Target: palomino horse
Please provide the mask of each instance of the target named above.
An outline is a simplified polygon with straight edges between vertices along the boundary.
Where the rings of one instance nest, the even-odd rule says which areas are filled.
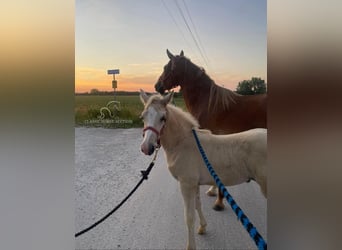
[[[164,70],[154,88],[160,93],[163,94],[165,90],[169,90],[177,86],[181,87],[186,106],[189,112],[198,120],[201,127],[211,130],[215,134],[227,134],[245,131],[254,128],[267,128],[267,111],[266,94],[246,96],[240,95],[230,90],[219,86],[206,74],[204,70],[193,63],[185,57],[183,51],[178,55],[174,56],[167,49],[167,54],[170,60],[166,66],[165,64]],[[222,195],[220,192],[213,208],[216,210],[221,210],[224,208]],[[215,195],[215,190],[213,185],[207,193],[209,195]]]
[[[239,133],[226,135],[214,135],[208,130],[199,129],[199,124],[191,114],[183,111],[179,108],[169,104],[172,99],[173,92],[163,97],[159,94],[148,97],[145,92],[141,90],[140,97],[145,106],[141,116],[144,121],[144,137],[141,146],[141,151],[147,155],[151,155],[154,151],[155,147],[160,143],[165,152],[169,171],[179,182],[184,202],[185,212],[185,220],[187,225],[188,233],[187,249],[196,249],[194,232],[195,210],[197,210],[200,220],[199,234],[204,234],[207,224],[202,212],[199,191],[199,185],[213,185],[214,181],[206,167],[201,157],[192,133],[193,127],[197,132],[198,136],[209,160],[220,178],[223,182],[227,186],[240,184],[250,179],[254,179],[259,185],[263,194],[266,198],[267,192],[266,172],[267,154],[267,129],[254,129]]]

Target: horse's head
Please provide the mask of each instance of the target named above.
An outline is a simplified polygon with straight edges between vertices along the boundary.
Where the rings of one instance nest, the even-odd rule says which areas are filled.
[[[160,146],[160,135],[166,122],[166,116],[167,114],[166,109],[166,105],[172,100],[173,96],[173,91],[165,96],[164,97],[158,94],[157,95],[149,96],[142,90],[140,90],[140,98],[145,107],[141,115],[144,123],[143,136],[143,140],[141,146],[141,151],[147,155],[151,155],[154,151],[156,147]]]
[[[184,56],[184,54],[182,50],[180,54],[175,56],[167,50],[167,54],[170,60],[164,67],[164,70],[155,86],[156,91],[162,94],[166,91],[164,90],[169,90],[175,87],[180,85],[180,82],[185,79],[184,78],[186,67],[187,60]]]

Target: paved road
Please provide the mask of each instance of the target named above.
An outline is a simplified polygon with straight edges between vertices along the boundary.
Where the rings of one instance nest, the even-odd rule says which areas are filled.
[[[141,129],[113,129],[91,128],[75,128],[75,160],[76,164],[75,175],[75,218],[75,228],[77,232],[93,223],[109,211],[127,195],[140,179],[140,170],[147,167],[152,158],[140,153],[140,143],[142,139]],[[163,151],[161,149],[155,166],[148,180],[144,182],[135,194],[115,213],[104,222],[85,234],[76,238],[75,249],[184,249],[186,244],[186,228],[183,216],[183,202],[178,184],[168,172]],[[211,209],[214,199],[205,195],[208,186],[201,186],[201,196],[203,211],[208,223],[206,235],[196,235],[197,249],[257,249],[255,245],[227,203],[225,211],[217,212]],[[263,198],[256,183],[251,182],[228,188],[232,195],[264,238],[267,240],[267,200]],[[200,219],[196,217],[196,228]]]

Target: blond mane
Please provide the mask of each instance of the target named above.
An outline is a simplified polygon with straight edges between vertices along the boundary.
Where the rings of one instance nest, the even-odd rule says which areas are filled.
[[[164,107],[163,102],[163,96],[159,94],[154,94],[150,96],[149,97],[149,98],[145,104],[143,113],[146,112],[146,111],[150,105],[153,105],[158,111],[163,110]]]
[[[212,82],[211,85],[210,89],[210,93],[208,103],[208,109],[212,112],[217,112],[219,108],[220,109],[227,111],[229,110],[231,103],[236,103],[235,98],[240,95],[228,89],[219,86]]]
[[[177,122],[182,123],[183,127],[187,126],[192,128],[193,127],[198,128],[199,126],[199,124],[197,120],[189,113],[182,110],[182,109],[171,104],[168,104],[167,107],[168,112],[173,114],[174,115],[181,118],[177,119]]]

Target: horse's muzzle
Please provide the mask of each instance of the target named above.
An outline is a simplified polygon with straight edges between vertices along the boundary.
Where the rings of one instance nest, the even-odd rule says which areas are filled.
[[[164,94],[165,92],[165,88],[164,90],[163,83],[160,81],[158,81],[155,85],[155,90],[161,94]]]
[[[147,147],[143,145],[141,147],[141,151],[146,155],[152,155],[155,149],[155,146],[152,144],[148,144],[148,145]]]

